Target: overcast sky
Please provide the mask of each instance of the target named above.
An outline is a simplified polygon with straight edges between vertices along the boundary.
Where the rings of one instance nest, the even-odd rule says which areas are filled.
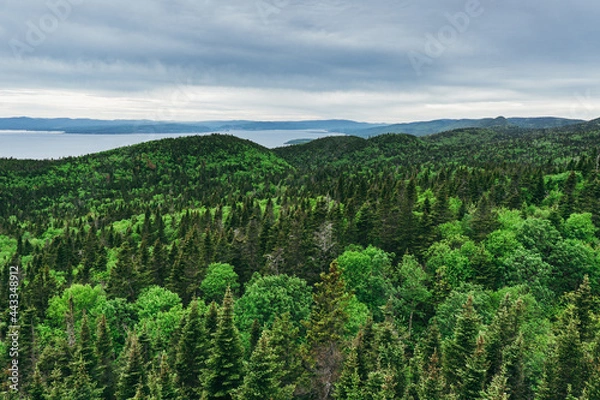
[[[593,0],[337,0],[0,0],[0,117],[27,115],[37,117],[142,118],[161,120],[199,120],[232,119],[273,120],[339,118],[376,122],[398,122],[446,118],[549,115],[590,119],[600,116],[600,2]]]

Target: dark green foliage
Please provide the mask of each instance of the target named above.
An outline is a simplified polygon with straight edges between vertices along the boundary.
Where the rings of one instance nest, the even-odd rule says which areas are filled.
[[[124,364],[119,376],[116,393],[116,400],[128,400],[136,395],[139,387],[143,391],[145,384],[145,373],[146,373],[141,354],[137,335],[133,332],[128,339],[129,344],[125,351],[125,355]]]
[[[185,319],[185,324],[181,332],[176,355],[175,367],[178,377],[178,382],[182,395],[189,399],[199,399],[201,391],[201,375],[204,370],[208,355],[209,343],[204,322],[199,313],[197,301],[192,301],[189,307],[189,313]]]
[[[477,345],[477,338],[480,326],[480,319],[473,307],[473,299],[470,295],[467,301],[463,306],[463,309],[457,320],[453,338],[449,339],[445,344],[444,350],[443,371],[446,382],[450,387],[461,388],[463,383],[463,377],[467,366],[467,362],[475,352]]]
[[[222,399],[229,400],[233,399],[236,389],[242,384],[243,378],[243,369],[242,362],[244,354],[238,331],[234,323],[234,302],[231,290],[227,288],[219,316],[217,331],[214,335],[211,347],[211,353],[206,363],[206,372],[203,397],[209,400],[216,399]]]

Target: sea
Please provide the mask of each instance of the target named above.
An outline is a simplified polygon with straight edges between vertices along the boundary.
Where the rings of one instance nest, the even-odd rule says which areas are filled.
[[[76,134],[59,132],[7,131],[0,130],[0,158],[29,159],[56,159],[73,156],[79,156],[136,144],[144,142],[166,138],[200,135],[207,135],[211,133],[180,133],[176,134],[170,133],[134,134]],[[255,131],[239,131],[233,130],[222,133],[250,140],[268,148],[284,147],[288,142],[300,139],[315,139],[327,136],[335,136],[344,134],[319,130],[277,130]]]

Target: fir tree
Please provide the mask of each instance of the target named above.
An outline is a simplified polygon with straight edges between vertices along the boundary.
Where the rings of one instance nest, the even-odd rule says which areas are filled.
[[[191,400],[199,398],[201,387],[200,376],[205,366],[207,355],[207,337],[203,319],[200,316],[198,308],[198,301],[194,300],[190,305],[190,310],[184,327],[180,336],[176,358],[175,367],[179,381],[179,385],[182,395]]]
[[[242,366],[243,350],[238,331],[234,323],[234,313],[233,315],[234,301],[231,290],[228,288],[225,295],[219,318],[217,330],[214,336],[212,344],[212,352],[207,362],[204,394],[202,395],[208,400],[219,399],[232,400],[235,389],[239,387],[242,382],[243,364]]]
[[[252,354],[246,369],[246,374],[242,384],[236,392],[235,398],[242,400],[261,400],[265,399],[282,400],[291,399],[293,394],[294,386],[289,386],[284,388],[281,384],[282,365],[270,345],[270,333],[264,330]]]
[[[345,324],[349,317],[346,310],[350,295],[346,293],[341,271],[335,261],[331,264],[329,273],[321,275],[321,281],[315,285],[315,292],[313,296],[313,306],[307,326],[307,362],[310,367],[310,372],[312,376],[310,390],[316,392],[317,396],[324,399],[330,395],[331,389],[337,380],[341,367],[342,357],[341,348],[345,331]]]
[[[117,386],[116,397],[117,400],[128,400],[135,396],[140,386],[141,386],[143,390],[145,371],[142,358],[140,352],[137,335],[131,332],[129,340],[129,345],[126,352],[123,369],[120,373]]]
[[[461,377],[466,366],[467,361],[472,354],[474,354],[477,344],[477,337],[479,330],[480,319],[473,307],[473,299],[470,295],[467,301],[463,306],[463,309],[457,320],[454,332],[454,337],[447,342],[444,351],[443,372],[448,385],[456,387],[460,387]]]
[[[95,375],[100,387],[104,388],[101,396],[105,399],[110,400],[114,399],[115,386],[114,361],[114,353],[110,329],[105,316],[102,314],[98,321],[96,330],[95,353],[97,364]]]

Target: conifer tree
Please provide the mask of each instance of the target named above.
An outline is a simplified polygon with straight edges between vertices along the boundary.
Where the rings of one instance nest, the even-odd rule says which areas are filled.
[[[302,371],[302,362],[301,357],[297,356],[300,354],[299,335],[299,328],[293,324],[290,318],[290,314],[288,312],[276,317],[270,330],[271,334],[270,341],[271,346],[281,366],[282,374],[281,381],[284,386],[296,385]]]
[[[110,330],[105,315],[101,315],[98,321],[96,330],[95,353],[97,364],[95,375],[100,387],[103,388],[102,398],[109,400],[114,399],[115,387],[114,360],[114,352]]]
[[[520,397],[512,396],[508,393],[507,384],[507,379],[501,371],[499,374],[495,375],[487,389],[481,393],[480,400],[494,400],[525,399],[525,397]]]
[[[140,352],[137,335],[131,332],[129,340],[129,346],[123,351],[126,351],[123,368],[119,376],[116,394],[116,400],[128,400],[135,396],[139,386],[141,386],[143,390],[145,371],[142,358]]]
[[[461,377],[459,394],[458,398],[461,400],[469,400],[477,398],[484,387],[487,368],[486,362],[485,345],[483,336],[479,336],[477,340],[477,346],[474,353],[467,361]]]
[[[349,353],[346,358],[339,380],[336,382],[333,394],[333,398],[337,400],[360,400],[362,395],[362,384],[358,369],[358,358],[356,346],[352,346]]]
[[[421,378],[419,383],[418,392],[419,399],[436,400],[442,400],[444,397],[444,379],[441,373],[441,362],[436,348],[426,364],[426,369],[421,372]]]
[[[95,376],[95,367],[97,364],[97,360],[95,352],[88,320],[87,314],[84,310],[79,333],[79,338],[75,355],[77,362],[82,362],[89,377],[94,378]]]
[[[238,331],[234,323],[234,300],[231,290],[228,288],[225,295],[219,318],[217,330],[213,339],[211,348],[212,352],[207,362],[203,397],[207,400],[220,399],[230,400],[233,399],[234,391],[239,387],[242,382],[243,376],[243,350]]]
[[[176,386],[176,376],[170,369],[167,354],[163,352],[160,357],[158,368],[151,376],[149,380],[149,389],[151,398],[157,400],[179,400],[179,392]]]
[[[345,284],[342,277],[342,273],[334,260],[330,267],[329,273],[321,275],[321,281],[315,285],[315,291],[313,295],[313,307],[307,325],[307,362],[310,366],[312,392],[313,390],[319,398],[326,399],[330,394],[332,385],[336,382],[340,372],[342,359],[341,348],[345,331],[345,324],[349,317],[346,310],[349,299],[349,295],[345,292]]]
[[[270,345],[270,332],[265,330],[261,335],[256,347],[251,356],[246,369],[246,373],[241,386],[236,392],[235,398],[242,400],[261,400],[265,399],[282,400],[291,399],[293,394],[294,386],[282,387],[280,378],[282,374],[282,366]]]
[[[467,302],[463,305],[463,309],[457,320],[453,338],[446,342],[444,349],[443,372],[448,385],[458,388],[461,382],[461,377],[466,366],[467,361],[472,354],[474,354],[477,344],[477,338],[479,330],[480,319],[473,307],[473,297],[469,296]]]
[[[207,355],[208,347],[206,331],[203,320],[200,316],[198,308],[198,301],[194,300],[190,305],[190,310],[184,327],[180,336],[176,358],[175,367],[178,377],[181,394],[190,400],[199,398],[201,390],[201,385],[200,376],[205,366]]]
[[[65,398],[76,400],[101,400],[102,389],[97,388],[97,384],[92,379],[88,373],[88,367],[82,357],[80,357],[74,369],[75,374],[71,377],[69,387],[68,394]]]

